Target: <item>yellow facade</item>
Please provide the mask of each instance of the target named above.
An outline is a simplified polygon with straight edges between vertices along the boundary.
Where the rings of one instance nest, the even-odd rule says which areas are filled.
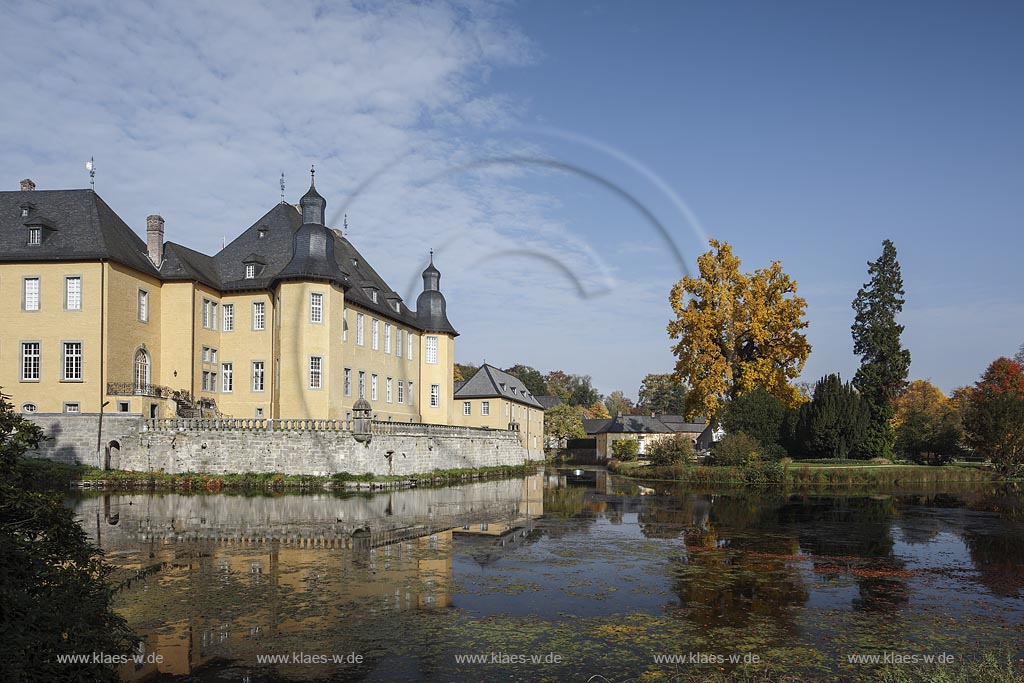
[[[499,430],[508,429],[511,421],[518,425],[520,441],[526,449],[543,449],[544,410],[505,398],[496,396],[484,398],[454,398],[452,423],[463,426],[482,427]]]
[[[285,281],[269,292],[222,293],[197,282],[163,282],[116,263],[59,263],[0,264],[0,311],[5,322],[0,340],[0,385],[18,407],[45,413],[63,412],[69,403],[80,412],[98,412],[102,402],[109,402],[106,410],[170,418],[176,410],[170,391],[184,391],[214,403],[219,414],[231,417],[346,419],[359,395],[360,380],[377,419],[451,424],[454,339],[449,334],[421,332],[375,312],[346,304],[344,291],[338,285],[324,282]],[[65,379],[61,371],[64,341],[81,342],[81,379]],[[22,341],[39,343],[39,379],[22,378]],[[65,305],[65,279],[81,277],[81,310],[68,310]],[[39,278],[39,310],[23,310],[24,278]],[[321,322],[311,322],[311,297],[314,293],[322,296]],[[427,344],[438,349],[427,364]],[[362,316],[362,340],[357,335],[357,318]],[[145,356],[144,369],[136,370],[138,356]],[[140,291],[146,298],[143,310],[139,304]]]

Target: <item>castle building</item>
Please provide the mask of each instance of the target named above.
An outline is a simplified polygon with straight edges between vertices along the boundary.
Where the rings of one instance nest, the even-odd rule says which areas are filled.
[[[518,378],[485,362],[468,380],[455,383],[453,422],[460,425],[496,429],[506,429],[518,432],[521,442],[526,448],[536,450],[544,448],[544,407]]]
[[[92,190],[39,190],[27,179],[18,191],[0,192],[0,387],[24,413],[136,412],[147,417],[173,417],[186,405],[229,417],[345,419],[359,397],[368,400],[377,419],[453,425],[453,371],[455,330],[447,319],[439,272],[432,260],[423,273],[423,290],[412,310],[366,261],[342,233],[325,225],[326,201],[312,185],[296,207],[282,201],[212,257],[164,240],[164,219],[148,216],[145,242]]]

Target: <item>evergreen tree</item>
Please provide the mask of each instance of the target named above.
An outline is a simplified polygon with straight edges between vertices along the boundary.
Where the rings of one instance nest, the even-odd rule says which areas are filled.
[[[816,384],[812,400],[800,407],[797,429],[798,440],[801,445],[800,451],[809,457],[822,456],[841,459],[866,456],[863,446],[870,429],[870,405],[850,383],[843,383],[839,375],[834,374],[824,377]]]
[[[745,433],[755,438],[763,446],[768,447],[780,443],[780,432],[786,409],[779,399],[763,388],[758,388],[752,391],[743,393],[730,401],[727,405],[722,420],[722,426],[727,433]]]
[[[884,240],[882,254],[877,261],[868,263],[869,281],[858,292],[852,304],[856,314],[852,330],[855,354],[861,357],[861,364],[853,380],[854,385],[866,401],[870,411],[870,425],[863,444],[863,452],[866,457],[892,457],[895,437],[892,421],[894,415],[893,402],[905,389],[911,360],[910,351],[901,347],[900,337],[904,327],[895,321],[905,302],[902,278],[895,248],[891,241]]]

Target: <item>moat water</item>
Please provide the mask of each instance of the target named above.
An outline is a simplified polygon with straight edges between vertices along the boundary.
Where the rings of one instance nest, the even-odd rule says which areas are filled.
[[[636,483],[593,469],[563,469],[518,479],[364,495],[87,494],[68,500],[117,570],[117,608],[144,642],[146,660],[121,668],[123,680],[246,681],[579,681],[678,680],[692,674],[764,665],[812,680],[857,680],[877,672],[877,665],[854,663],[850,657],[870,654],[968,659],[990,652],[1005,658],[1024,649],[1024,504],[1018,492],[995,486],[870,493],[765,490],[703,491],[648,481],[653,493],[641,496]]]

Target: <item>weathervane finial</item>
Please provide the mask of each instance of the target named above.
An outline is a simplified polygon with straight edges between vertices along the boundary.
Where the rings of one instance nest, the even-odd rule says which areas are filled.
[[[85,164],[85,168],[89,171],[90,181],[90,187],[94,192],[95,188],[95,168],[94,157],[91,156],[90,161]]]
[[[280,178],[280,184],[281,202],[284,203],[285,199],[285,175],[282,171]]]
[[[311,187],[315,187],[315,165],[311,165]]]

